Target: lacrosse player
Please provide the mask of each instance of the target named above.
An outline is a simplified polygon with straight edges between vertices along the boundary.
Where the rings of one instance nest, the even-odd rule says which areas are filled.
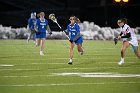
[[[27,44],[33,35],[33,40],[35,44],[35,31],[36,33],[34,26],[35,28],[36,22],[36,12],[32,12],[31,15],[31,16],[28,20],[28,22],[27,29],[30,33],[27,39]]]
[[[117,23],[121,30],[121,32],[119,36],[116,38],[121,39],[122,39],[123,42],[121,50],[121,61],[117,64],[121,65],[124,64],[124,58],[126,49],[131,45],[133,49],[136,56],[140,59],[140,54],[138,50],[138,42],[133,29],[131,29],[129,25],[127,23],[127,19],[126,18],[122,18],[118,20]]]
[[[69,20],[70,20],[70,23],[67,27],[67,35],[68,33],[70,37],[69,42],[70,40],[70,59],[68,63],[68,64],[72,64],[73,53],[73,49],[75,44],[77,45],[77,49],[80,54],[83,55],[83,51],[84,52],[82,47],[83,39],[80,33],[80,28],[78,24],[78,22],[80,22],[78,18],[74,16],[71,16]]]
[[[44,12],[40,12],[38,15],[39,19],[38,17],[36,24],[36,28],[35,26],[37,32],[36,33],[36,44],[37,42],[36,46],[39,46],[41,43],[40,54],[40,55],[44,55],[43,51],[44,49],[45,42],[46,36],[46,30],[47,30],[49,34],[53,34],[52,33],[48,24],[48,20],[45,19],[44,16],[45,18],[45,13]]]

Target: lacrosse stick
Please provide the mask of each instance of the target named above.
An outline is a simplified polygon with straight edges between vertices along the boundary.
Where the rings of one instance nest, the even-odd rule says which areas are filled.
[[[115,46],[118,42],[118,38],[114,38],[114,40]]]
[[[55,14],[50,14],[49,17],[50,21],[51,20],[58,25],[58,26],[61,30],[62,28],[57,21],[57,17],[56,19]],[[64,32],[64,30],[61,32],[65,33],[65,34],[69,40],[69,36]]]

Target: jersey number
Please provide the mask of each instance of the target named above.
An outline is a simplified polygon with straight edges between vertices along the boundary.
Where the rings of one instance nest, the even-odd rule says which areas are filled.
[[[72,35],[76,35],[73,31],[72,34]]]
[[[44,27],[45,26],[42,26],[42,30]]]

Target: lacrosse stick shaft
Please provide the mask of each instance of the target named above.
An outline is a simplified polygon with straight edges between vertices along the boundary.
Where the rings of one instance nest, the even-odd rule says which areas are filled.
[[[61,31],[65,34],[68,39],[70,39],[68,35],[63,31],[65,30]],[[60,29],[62,29],[60,25],[59,25],[57,21],[54,22],[57,24]]]

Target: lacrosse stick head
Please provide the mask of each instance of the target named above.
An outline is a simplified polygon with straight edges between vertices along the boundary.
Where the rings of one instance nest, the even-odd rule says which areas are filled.
[[[53,13],[49,15],[49,19],[56,23],[57,23],[57,18],[56,20],[55,13],[54,15]]]

